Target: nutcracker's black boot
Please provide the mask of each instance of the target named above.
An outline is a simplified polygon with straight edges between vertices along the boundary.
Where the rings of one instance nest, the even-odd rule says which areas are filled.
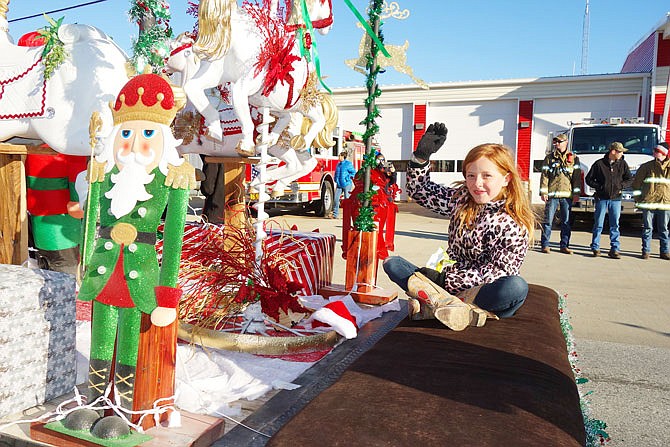
[[[117,363],[115,366],[115,391],[121,406],[132,411],[134,388],[134,384],[136,376],[136,367]]]

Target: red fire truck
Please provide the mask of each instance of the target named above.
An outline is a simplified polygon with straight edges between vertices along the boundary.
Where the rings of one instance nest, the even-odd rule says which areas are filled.
[[[360,134],[348,131],[344,131],[340,133],[336,130],[333,138],[337,143],[331,148],[322,150],[316,155],[317,165],[310,173],[294,181],[285,190],[283,196],[265,202],[265,208],[278,208],[295,209],[301,212],[313,211],[320,217],[326,216],[333,211],[335,186],[334,177],[335,170],[338,160],[338,154],[342,151],[348,151],[348,157],[358,170],[366,150]],[[256,166],[247,164],[246,178],[248,203],[252,206],[258,198],[258,193],[250,193],[248,185],[257,173]]]

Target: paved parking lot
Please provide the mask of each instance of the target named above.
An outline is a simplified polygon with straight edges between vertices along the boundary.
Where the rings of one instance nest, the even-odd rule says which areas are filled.
[[[530,252],[522,269],[522,275],[530,282],[548,286],[566,296],[581,369],[589,381],[582,389],[594,391],[588,398],[591,403],[592,417],[606,421],[612,441],[609,446],[669,446],[670,441],[670,373],[670,262],[658,258],[658,241],[653,240],[651,260],[640,260],[639,222],[625,222],[622,238],[621,259],[616,260],[606,257],[594,258],[590,256],[590,222],[577,222],[571,243],[574,254],[568,256],[557,251],[558,229],[552,235],[554,251],[548,255],[535,250]],[[396,254],[422,266],[439,245],[446,246],[446,220],[411,203],[401,203],[396,232]],[[309,231],[315,229],[336,234],[338,238],[333,282],[344,282],[344,263],[340,257],[341,220],[335,220],[273,212],[274,220],[287,227],[296,224],[300,230]],[[382,271],[378,279],[378,286],[393,287]],[[608,234],[603,234],[600,245],[605,253],[609,247]]]

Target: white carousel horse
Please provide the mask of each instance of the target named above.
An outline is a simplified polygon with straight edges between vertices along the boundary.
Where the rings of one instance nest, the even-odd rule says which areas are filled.
[[[212,107],[217,110],[223,137],[221,141],[202,137],[200,114],[189,100],[183,110],[178,113],[174,125],[176,137],[183,139],[183,143],[179,148],[180,153],[190,153],[224,157],[233,157],[238,155],[235,149],[241,137],[241,126],[232,107],[224,101],[220,94],[222,90],[217,92],[218,88],[209,89],[205,94]],[[193,51],[192,47],[194,40],[189,33],[183,33],[170,42],[170,55],[165,60],[164,71],[171,76],[171,81],[182,88],[187,80],[191,79],[196,73],[200,65],[200,59]]]
[[[187,126],[191,135],[178,135],[187,143],[180,147],[181,153],[195,153],[219,156],[237,156],[236,148],[242,138],[241,123],[238,119],[232,106],[226,104],[213,88],[205,95],[211,106],[215,108],[222,131],[222,141],[199,137],[199,117],[190,108],[193,104],[188,104],[182,115],[192,122]],[[312,171],[318,162],[308,150],[295,150],[290,143],[296,136],[305,135],[314,127],[311,122],[306,122],[300,112],[285,113],[289,119],[280,142],[271,146],[268,150],[270,155],[281,160],[284,164],[268,170],[266,183],[276,182],[271,190],[274,196],[282,195],[286,187],[293,181]],[[182,86],[197,72],[200,65],[200,59],[192,50],[193,38],[184,32],[171,42],[171,52],[166,61],[165,68],[167,72],[178,75],[175,82]],[[318,107],[324,120],[324,124],[318,134],[310,142],[316,148],[326,148],[334,146],[331,136],[337,122],[336,108],[330,95],[318,93],[317,102],[313,107]],[[252,105],[250,115],[258,113]],[[256,186],[258,179],[251,185]]]
[[[311,64],[302,55],[295,28],[291,30],[277,17],[268,25],[260,25],[246,10],[239,8],[235,0],[202,0],[199,5],[199,34],[193,50],[201,56],[201,65],[196,75],[185,83],[184,89],[188,98],[203,116],[210,136],[219,140],[223,138],[218,112],[206,97],[205,91],[210,88],[229,83],[232,105],[241,123],[242,139],[239,144],[239,152],[244,155],[253,155],[255,147],[253,135],[254,126],[249,113],[249,103],[257,107],[269,107],[279,118],[269,135],[269,145],[273,146],[291,120],[290,112],[300,112],[311,121],[312,125],[304,138],[304,144],[300,141],[293,144],[294,148],[309,148],[312,141],[325,124],[321,107],[315,106],[316,83]],[[321,33],[327,32],[332,24],[332,10],[330,0],[305,0],[311,21]],[[301,0],[293,0],[291,18],[295,19]],[[271,16],[272,11],[266,11],[266,19]]]
[[[98,134],[105,135],[112,129],[112,118],[109,106],[128,79],[126,68],[127,56],[108,36],[98,29],[88,25],[62,24],[58,31],[58,37],[64,44],[65,59],[45,81],[44,72],[45,66],[41,59],[42,47],[25,47],[15,45],[8,31],[6,16],[8,0],[2,0],[0,4],[0,83],[2,90],[0,97],[0,142],[15,137],[40,140],[58,152],[73,155],[91,155],[88,124],[93,112],[98,111],[102,119],[102,127]]]

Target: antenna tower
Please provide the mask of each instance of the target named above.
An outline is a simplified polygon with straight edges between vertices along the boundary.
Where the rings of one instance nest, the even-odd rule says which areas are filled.
[[[589,36],[589,0],[586,0],[586,4],[584,16],[583,21],[582,49],[581,60],[581,67],[580,74],[585,75],[588,71],[587,64],[588,66],[588,58]]]

